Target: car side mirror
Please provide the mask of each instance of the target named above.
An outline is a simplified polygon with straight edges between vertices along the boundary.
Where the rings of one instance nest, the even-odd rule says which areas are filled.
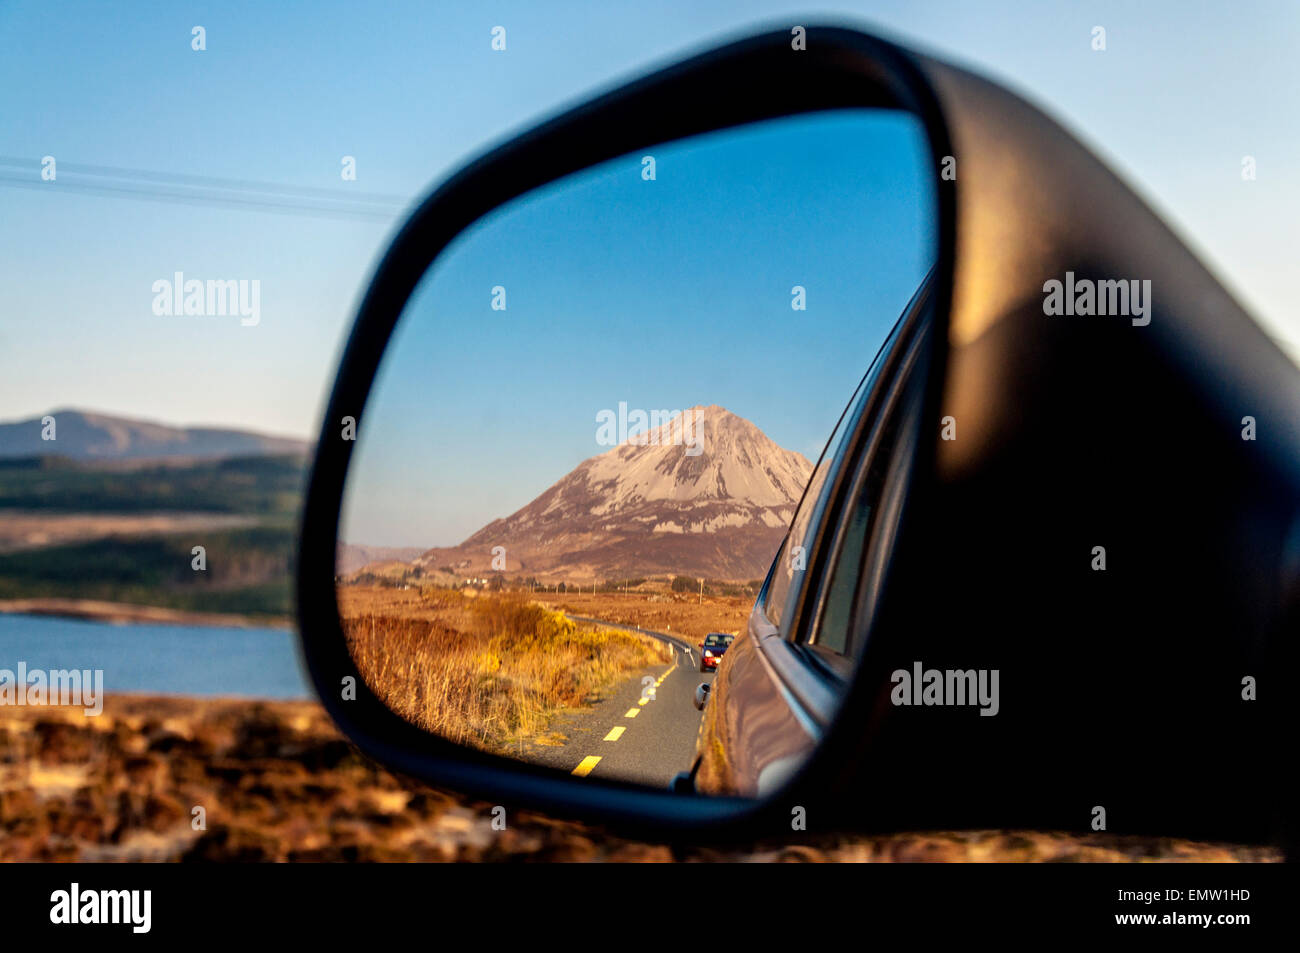
[[[711,688],[708,683],[701,683],[696,688],[694,695],[694,705],[696,710],[703,711],[707,704]]]
[[[657,837],[736,837],[788,831],[793,805],[825,831],[976,828],[1094,829],[1100,806],[1112,832],[1264,841],[1294,829],[1294,784],[1280,774],[1280,648],[1300,624],[1300,378],[1294,366],[1144,204],[1059,125],[993,83],[857,31],[812,26],[798,45],[785,30],[742,40],[673,65],[552,118],[473,161],[428,196],[392,242],[364,298],[324,417],[303,522],[297,587],[303,654],[324,706],[359,748],[400,772],[496,802],[551,811]],[[690,693],[701,719],[683,724],[682,765],[639,764],[639,733]],[[712,686],[689,689],[690,648],[681,631],[739,631]],[[702,577],[748,594],[766,573],[760,596],[719,596],[739,620],[683,615]],[[1261,772],[1251,782],[1204,768],[1203,752],[1229,750]],[[781,749],[774,754],[728,730],[780,721]],[[1176,722],[1156,759],[1134,730]],[[343,570],[350,544],[384,558]],[[617,723],[586,724],[598,709]]]

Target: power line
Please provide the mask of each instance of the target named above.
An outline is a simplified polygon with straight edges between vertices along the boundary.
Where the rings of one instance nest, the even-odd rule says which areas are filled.
[[[34,189],[211,207],[220,206],[245,210],[390,223],[407,209],[409,200],[398,195],[375,193],[352,193],[344,195],[328,189],[191,175],[59,162],[59,178],[49,181],[28,176],[0,173],[0,187]],[[32,160],[0,156],[0,167],[32,169]],[[82,181],[82,175],[107,181]]]
[[[330,218],[339,218],[380,222],[391,222],[400,212],[381,212],[376,209],[316,206],[301,202],[285,202],[277,203],[232,197],[224,197],[194,193],[167,193],[154,189],[134,189],[124,186],[113,186],[84,183],[50,183],[0,176],[0,187],[35,189],[52,192],[68,192],[166,202],[205,207],[224,206],[247,210]]]
[[[267,192],[284,195],[292,194],[350,201],[405,205],[410,197],[393,193],[354,192],[349,188],[346,195],[342,195],[335,189],[177,173],[61,161],[57,163],[57,172],[98,177],[136,179],[188,185],[204,186],[241,191]],[[40,170],[40,163],[27,158],[0,155],[0,166]]]

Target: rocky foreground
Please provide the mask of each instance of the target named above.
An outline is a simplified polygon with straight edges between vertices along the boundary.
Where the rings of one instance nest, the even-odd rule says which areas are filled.
[[[710,860],[883,861],[1279,861],[1273,849],[1199,844],[1167,839],[1004,832],[935,833],[853,838],[803,838],[797,843],[770,843],[743,850],[669,847],[619,839],[582,825],[525,813],[506,817],[506,830],[494,830],[491,805],[469,802],[454,795],[400,780],[360,755],[335,729],[319,704],[304,702],[255,702],[167,697],[111,696],[101,717],[85,717],[79,709],[0,707],[0,860],[11,861],[706,861]]]

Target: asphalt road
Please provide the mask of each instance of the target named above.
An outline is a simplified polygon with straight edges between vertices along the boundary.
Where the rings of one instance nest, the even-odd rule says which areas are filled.
[[[700,673],[698,646],[668,634],[571,615],[575,621],[592,622],[605,627],[638,632],[668,644],[673,650],[673,663],[647,667],[614,689],[611,694],[588,711],[563,717],[553,726],[567,737],[564,745],[531,748],[526,759],[562,769],[577,776],[624,780],[664,789],[678,772],[689,769],[694,758],[696,740],[702,716],[694,707],[694,692],[699,683],[713,681],[713,673]]]

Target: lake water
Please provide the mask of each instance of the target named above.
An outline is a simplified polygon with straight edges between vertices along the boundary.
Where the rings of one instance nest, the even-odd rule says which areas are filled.
[[[119,692],[296,699],[315,697],[297,656],[296,634],[288,630],[228,628],[145,624],[115,624],[41,616],[0,614],[0,668],[15,672],[21,660],[29,669],[103,669],[105,693]]]

